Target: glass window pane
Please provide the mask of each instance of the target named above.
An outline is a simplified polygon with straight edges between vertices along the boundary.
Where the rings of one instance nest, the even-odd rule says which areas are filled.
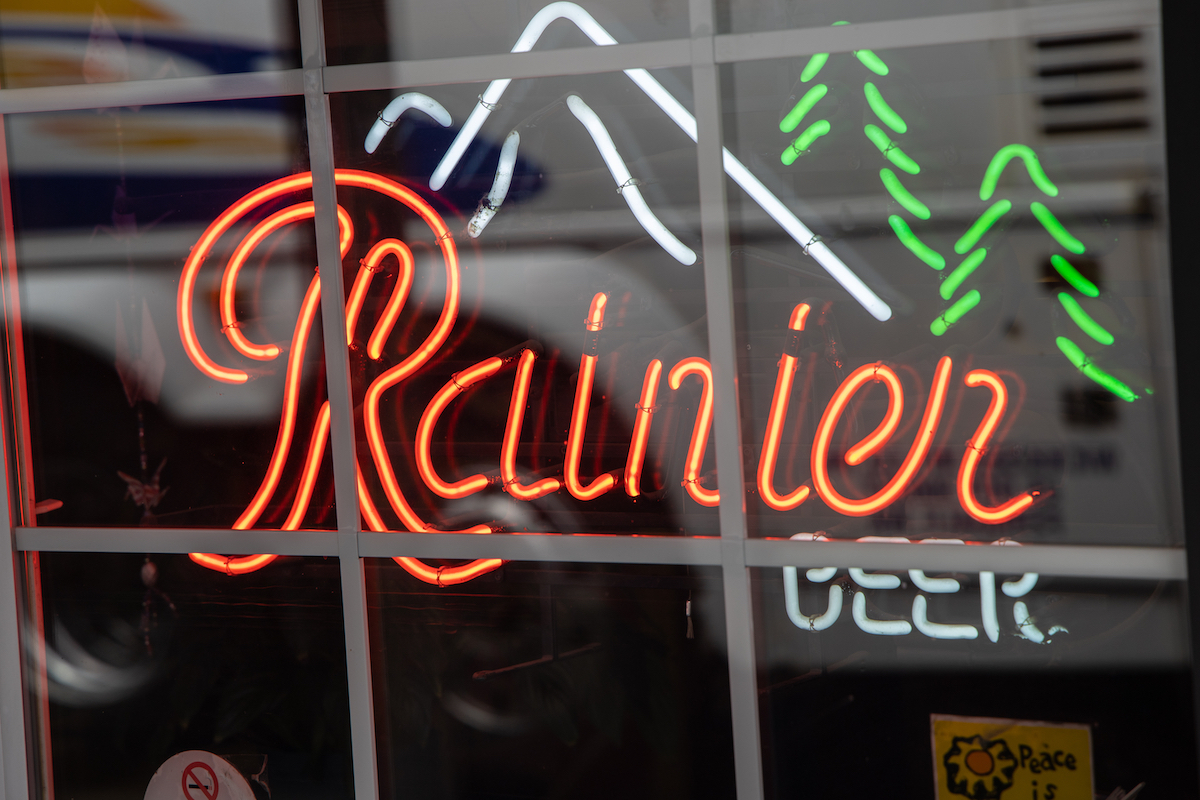
[[[1078,790],[1087,747],[1077,750],[1077,770],[1067,768],[1068,749],[1026,742],[1011,721],[1075,725],[1089,733],[1095,796],[1107,797],[1120,786],[1126,793],[1145,781],[1145,792],[1169,796],[1193,794],[1196,786],[1185,586],[1173,581],[1087,580],[1030,575],[939,574],[787,569],[754,569],[753,588],[759,603],[758,646],[764,767],[770,798],[805,796],[870,796],[885,786],[906,796],[954,797],[945,768],[956,760],[944,741],[936,740],[931,754],[931,715],[993,719],[985,742],[962,743],[959,761],[981,747],[998,759],[1006,748],[1013,758],[993,771],[988,762],[957,764],[962,775],[1017,797],[1092,796]]]
[[[330,65],[395,60],[429,59],[590,46],[594,44],[631,43],[644,41],[688,38],[688,4],[683,0],[657,0],[651,3],[616,0],[582,5],[571,3],[506,4],[479,2],[472,0],[450,0],[441,4],[415,3],[402,0],[330,0],[323,3],[328,58]]]
[[[213,753],[235,767],[237,775],[219,775],[212,797],[240,798],[248,787],[255,796],[353,798],[347,684],[338,561],[281,557],[270,572],[232,578],[200,568],[183,555],[28,553],[25,558],[28,597],[42,608],[28,634],[30,707],[38,722],[40,738],[31,743],[45,796],[84,798],[142,797],[159,768],[178,771],[168,777],[177,797],[183,774],[167,760],[184,751]],[[208,780],[205,768],[196,768],[195,777]]]
[[[299,67],[296,4],[279,0],[228,0],[198,3],[185,0],[99,0],[91,3],[50,0],[43,2],[12,2],[0,9],[0,81],[5,89],[73,84],[87,84],[286,69]]]
[[[310,447],[321,428],[324,382],[311,212],[311,193],[299,185],[271,192],[260,188],[307,169],[303,106],[297,98],[218,103],[6,116],[20,327],[25,349],[12,364],[15,380],[27,393],[28,427],[18,430],[18,446],[28,445],[32,472],[23,475],[42,525],[110,525],[332,527],[332,480],[324,446]],[[234,208],[240,199],[257,192],[246,208]]]
[[[607,797],[617,793],[635,797],[726,798],[734,794],[731,734],[720,573],[716,568],[512,563],[470,582],[448,587],[430,586],[389,560],[369,560],[368,575],[381,797]]]
[[[887,537],[1154,545],[1179,543],[1176,456],[1161,113],[1153,70],[1054,72],[1066,45],[1045,49],[1043,39],[1017,39],[890,50],[872,54],[890,72],[879,76],[851,54],[835,54],[814,74],[805,58],[738,63],[722,72],[729,150],[761,174],[807,232],[789,234],[746,192],[732,184],[728,193],[739,324],[747,476],[756,482],[747,506],[757,535],[776,537],[819,531],[836,538]],[[1127,39],[1102,46],[1146,65],[1156,60],[1155,37],[1131,28]],[[1099,45],[1078,41],[1079,59]]]
[[[358,454],[363,466],[368,527],[406,530],[445,529],[713,535],[717,532],[717,483],[712,450],[705,298],[700,253],[695,144],[652,97],[622,73],[515,81],[495,104],[481,105],[478,85],[336,95],[332,99],[340,201],[359,232],[344,262],[350,316],[355,318],[351,363],[361,430]],[[689,72],[646,72],[644,80],[689,104]],[[475,137],[467,118],[482,122]]]

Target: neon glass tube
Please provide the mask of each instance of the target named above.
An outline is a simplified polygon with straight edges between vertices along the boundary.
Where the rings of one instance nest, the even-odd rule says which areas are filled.
[[[903,134],[907,132],[907,125],[903,118],[890,107],[875,84],[868,81],[864,86],[864,91],[868,104],[877,117],[896,133]]]
[[[818,494],[831,509],[848,516],[864,516],[872,514],[886,507],[903,495],[929,451],[944,408],[952,364],[948,357],[943,357],[938,363],[925,410],[916,435],[907,455],[894,476],[882,489],[865,499],[850,499],[843,496],[834,488],[829,476],[827,462],[833,433],[842,414],[854,393],[866,382],[883,379],[890,391],[898,394],[902,391],[898,379],[890,368],[880,363],[864,365],[853,372],[835,392],[820,421],[811,453],[811,475]]]
[[[1000,524],[1014,519],[1032,506],[1039,492],[1029,491],[1018,495],[996,507],[985,506],[976,499],[973,486],[976,472],[993,434],[1004,415],[1007,405],[1007,389],[1002,379],[995,373],[988,370],[973,370],[965,375],[964,382],[969,387],[986,386],[992,393],[992,398],[983,419],[967,444],[957,477],[957,490],[960,504],[966,513],[974,519],[985,524]]]
[[[888,221],[894,232],[900,240],[902,244],[927,265],[936,270],[944,269],[946,262],[944,257],[920,240],[912,231],[905,220],[899,216],[894,214],[889,216]]]
[[[957,267],[944,279],[939,287],[939,293],[944,300],[949,300],[961,285],[983,262],[987,254],[986,248],[978,248],[963,260],[961,264]]]
[[[410,109],[423,112],[443,127],[449,127],[452,123],[451,115],[439,102],[424,94],[413,92],[399,95],[386,106],[368,132],[364,143],[365,151],[369,154],[374,153],[380,143],[402,114]]]
[[[564,468],[564,484],[571,495],[580,500],[591,500],[608,492],[616,485],[617,479],[612,473],[605,473],[595,478],[585,485],[581,481],[579,470],[597,363],[596,345],[599,333],[603,328],[608,296],[604,293],[596,293],[591,303],[585,329],[595,335],[591,349],[582,354],[568,437]]]
[[[778,511],[792,510],[802,504],[810,494],[809,487],[802,485],[786,495],[781,495],[774,489],[774,474],[796,368],[797,357],[784,351],[780,361],[757,472],[757,483],[760,496],[769,507]],[[789,331],[802,332],[811,307],[806,303],[801,303],[794,308],[788,326]]]
[[[1031,178],[1037,188],[1047,195],[1053,197],[1058,195],[1058,189],[1045,173],[1035,152],[1027,146],[1020,144],[1010,144],[1002,148],[994,155],[985,172],[979,195],[981,200],[986,201],[990,199],[996,189],[998,181],[1008,163],[1014,158],[1021,157]]]
[[[499,157],[497,171],[491,189],[469,222],[467,230],[470,237],[477,238],[495,215],[506,198],[515,169],[517,153],[520,142],[520,136],[518,130],[513,130],[506,138]]]
[[[1139,395],[1130,388],[1127,384],[1093,364],[1090,359],[1081,348],[1068,338],[1060,336],[1056,338],[1056,344],[1071,363],[1087,377],[1127,402],[1132,402],[1138,399]]]
[[[853,53],[862,64],[877,75],[881,76],[885,76],[889,74],[889,67],[877,55],[870,50],[858,50]]]
[[[823,119],[812,124],[781,153],[781,162],[785,165],[790,165],[820,137],[828,133],[831,128],[830,123]]]
[[[1051,259],[1052,265],[1062,278],[1078,291],[1089,297],[1098,297],[1100,293],[1098,287],[1084,276],[1069,262],[1059,254],[1052,254]]]
[[[456,481],[448,482],[440,477],[432,464],[431,449],[433,431],[442,413],[454,399],[467,389],[493,375],[504,365],[499,357],[492,357],[453,375],[428,404],[420,419],[417,430],[414,449],[418,471],[427,487],[439,496],[449,499],[459,499],[481,491],[490,483],[489,479],[480,473]]]
[[[896,202],[920,220],[928,220],[931,215],[928,207],[913,195],[907,189],[893,171],[884,167],[880,172],[881,179],[886,189]]]
[[[974,626],[967,624],[957,624],[935,623],[928,620],[928,602],[924,595],[918,594],[914,599],[912,609],[913,622],[918,631],[931,638],[940,639],[960,639],[969,640],[978,638],[978,631]]]
[[[1111,333],[1094,320],[1082,307],[1075,298],[1064,292],[1059,292],[1058,297],[1060,303],[1074,322],[1087,334],[1094,340],[1103,345],[1111,345],[1115,340]]]
[[[800,610],[797,567],[783,567],[784,583],[785,607],[790,621],[798,628],[815,632],[827,629],[836,622],[841,613],[843,600],[841,586],[833,585],[829,586],[827,609],[819,615],[806,615]]]
[[[640,481],[647,449],[652,418],[656,407],[657,390],[661,377],[663,365],[660,359],[652,359],[646,369],[641,394],[635,410],[635,422],[624,474],[625,492],[632,497],[640,496]]]
[[[796,104],[793,108],[780,122],[780,131],[784,133],[790,133],[796,129],[810,110],[826,95],[828,88],[825,84],[817,84],[809,89]]]
[[[880,620],[868,617],[866,606],[866,597],[862,591],[856,591],[852,603],[852,617],[860,629],[867,633],[877,635],[905,635],[910,634],[913,626],[906,620]]]
[[[909,156],[880,128],[873,124],[867,124],[864,129],[866,136],[893,165],[910,174],[919,174],[920,168],[916,161]]]
[[[991,205],[970,227],[956,243],[954,247],[956,253],[964,256],[983,236],[992,226],[1012,208],[1011,202],[1005,198]]]
[[[525,413],[534,363],[537,356],[533,351],[526,349],[521,352],[516,370],[501,454],[501,474],[504,490],[516,499],[530,501],[557,491],[561,488],[561,482],[555,478],[544,478],[527,485],[519,480],[516,470],[516,455]]]
[[[1066,229],[1050,210],[1044,204],[1035,201],[1031,203],[1030,207],[1033,214],[1053,238],[1065,249],[1077,255],[1085,252],[1086,248],[1082,242],[1069,233]]]
[[[981,299],[980,293],[973,289],[953,304],[941,315],[934,320],[930,327],[932,333],[936,336],[941,336],[979,303]]]
[[[673,390],[678,390],[687,376],[698,376],[703,384],[685,464],[684,487],[688,495],[699,504],[708,507],[717,507],[720,501],[719,489],[710,489],[701,485],[701,471],[712,424],[713,410],[713,379],[711,366],[707,360],[695,356],[679,361],[668,373],[668,383]]]
[[[607,130],[595,112],[578,96],[570,95],[567,99],[568,108],[588,131],[615,181],[619,191],[640,224],[653,239],[676,260],[685,265],[696,263],[696,254],[675,237],[650,210],[617,150]]]

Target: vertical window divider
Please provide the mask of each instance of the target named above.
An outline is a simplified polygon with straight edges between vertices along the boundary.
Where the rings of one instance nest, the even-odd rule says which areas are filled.
[[[8,474],[10,444],[6,429],[0,437],[0,453],[5,459],[5,479],[0,482],[0,531],[4,544],[0,560],[0,790],[5,798],[27,798],[31,796],[27,750],[26,694],[24,683],[25,649],[22,645],[21,613],[17,572],[21,557],[16,548],[13,530]],[[7,195],[1,201],[9,202]]]
[[[698,178],[709,352],[714,378],[714,423],[717,466],[722,495],[719,510],[727,648],[736,785],[738,800],[760,800],[764,798],[752,595],[744,545],[747,534],[731,268],[729,256],[718,66],[714,57],[715,14],[713,0],[690,0],[691,64],[697,135]]]
[[[0,557],[0,752],[0,784],[6,797],[32,797],[36,790],[53,795],[48,729],[49,705],[45,667],[45,644],[41,602],[40,553],[18,554],[14,524],[36,525],[30,442],[28,398],[26,389],[23,334],[19,304],[14,226],[8,164],[7,138],[4,117],[0,114],[0,220],[2,224],[2,284],[6,348],[9,361],[7,378],[11,391],[0,402],[4,423],[0,425],[0,454],[4,459],[4,479],[0,488],[0,534],[6,544],[7,555]],[[30,649],[41,655],[41,663],[26,671],[26,654]],[[23,623],[27,618],[33,624],[28,629]],[[25,640],[33,632],[34,642]],[[25,576],[24,590],[19,578]]]
[[[338,224],[336,185],[329,101],[324,88],[323,73],[326,63],[321,0],[298,0],[305,104],[313,198],[315,231],[321,287],[321,311],[328,401],[330,405],[332,449],[348,688],[355,797],[359,800],[375,800],[379,798],[364,564],[358,553],[359,509],[357,500],[355,443],[348,350],[344,335],[345,311]]]

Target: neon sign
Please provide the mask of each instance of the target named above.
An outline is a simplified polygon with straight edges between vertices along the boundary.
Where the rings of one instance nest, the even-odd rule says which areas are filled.
[[[639,496],[641,471],[663,372],[670,391],[679,391],[686,380],[702,385],[684,468],[683,487],[692,501],[707,508],[720,504],[720,489],[700,474],[712,425],[712,370],[705,358],[687,356],[668,368],[656,358],[647,365],[625,470],[584,477],[581,462],[608,300],[603,292],[594,295],[584,325],[588,346],[582,354],[561,475],[524,484],[518,474],[515,455],[537,354],[530,346],[487,359],[453,375],[429,400],[416,430],[413,458],[422,484],[441,498],[462,499],[497,484],[515,500],[530,501],[564,489],[582,503],[622,489],[631,499]],[[812,482],[817,494],[831,509],[848,516],[865,516],[884,510],[911,489],[940,423],[954,366],[947,356],[938,363],[923,415],[906,458],[886,486],[868,498],[853,501],[839,492],[828,472],[831,441],[849,401],[866,385],[881,382],[888,392],[888,410],[879,426],[845,453],[846,464],[858,465],[875,455],[895,436],[904,408],[904,391],[894,370],[883,362],[863,365],[846,377],[825,409],[811,449]],[[407,208],[424,220],[440,251],[446,274],[446,293],[437,322],[424,340],[368,386],[363,405],[363,421],[372,462],[388,502],[408,531],[434,530],[410,505],[383,437],[379,406],[382,396],[416,374],[447,341],[459,311],[459,262],[453,235],[442,217],[414,191],[384,177],[356,170],[337,170],[337,186],[367,190]],[[433,431],[441,414],[466,390],[476,385],[501,393],[507,390],[489,386],[509,363],[516,366],[496,478],[479,473],[460,477],[441,476],[433,465]],[[251,379],[247,371],[219,365],[200,344],[193,311],[197,276],[217,241],[247,213],[311,189],[310,174],[283,179],[251,192],[212,222],[187,260],[179,286],[178,319],[181,338],[192,364],[214,380],[237,385]],[[254,526],[277,489],[296,436],[301,365],[320,301],[320,276],[313,277],[305,295],[288,350],[282,414],[274,452],[257,492],[232,527],[243,530]],[[386,237],[371,246],[351,287],[347,304],[347,339],[354,337],[373,278],[386,258],[396,261],[398,279],[368,339],[368,356],[379,359],[406,303],[413,280],[414,260],[408,244]],[[1006,409],[1007,390],[997,374],[977,369],[965,375],[966,386],[988,386],[994,398],[961,462],[958,487],[960,503],[973,518],[992,525],[1009,521],[1032,506],[1039,493],[1031,490],[993,509],[976,501],[973,488],[979,461]],[[267,234],[312,216],[312,202],[302,200],[269,215],[241,240],[226,263],[219,299],[223,333],[238,354],[262,362],[282,356],[279,346],[254,344],[239,327],[233,300],[238,272]],[[773,477],[802,335],[810,308],[803,302],[795,307],[788,323],[794,337],[782,357],[758,474],[763,501],[778,512],[794,509],[811,495],[807,485],[781,496],[774,490]],[[328,403],[322,406],[311,433],[299,487],[283,529],[297,530],[309,503],[329,431]],[[431,568],[411,558],[399,562],[417,577],[441,585],[468,580],[500,565],[495,559],[477,561],[463,567]],[[231,574],[250,572],[268,564],[275,556],[226,557],[213,554],[192,554],[198,564]],[[387,531],[359,472],[359,499],[368,529]],[[341,253],[348,252],[356,232],[348,213],[339,207]],[[462,532],[491,533],[494,526],[478,523]]]
[[[613,298],[604,290],[579,299],[584,337],[561,461],[549,469],[525,469],[517,462],[535,374],[550,374],[540,341],[525,342],[461,368],[422,398],[420,417],[404,433],[412,442],[388,442],[380,407],[387,397],[416,395],[418,382],[448,343],[460,312],[462,270],[454,232],[421,192],[373,172],[340,168],[334,175],[338,188],[369,193],[397,213],[419,217],[426,230],[419,236],[374,217],[363,238],[346,208],[337,207],[341,255],[366,248],[346,300],[346,342],[365,340],[366,357],[384,367],[362,393],[361,423],[366,443],[355,478],[365,528],[389,530],[369,487],[375,479],[403,531],[499,532],[497,522],[431,521],[415,497],[431,495],[453,503],[491,489],[525,503],[556,495],[567,503],[640,499],[651,435],[667,428],[659,410],[665,398],[696,395],[685,420],[691,425],[679,481],[687,502],[710,509],[742,487],[721,485],[714,471],[703,472],[713,417],[713,367],[698,353],[649,358],[635,365],[642,382],[636,400],[623,409],[633,421],[622,469],[605,471],[584,456],[598,431],[589,431],[589,414],[618,402],[603,395],[602,344]],[[907,397],[897,370],[917,371],[879,361],[859,365],[840,381],[821,413],[806,453],[780,454],[798,369],[811,369],[818,357],[806,325],[827,312],[802,301],[791,309],[757,464],[755,487],[768,512],[788,513],[811,501],[849,518],[879,515],[922,484],[938,432],[953,430],[958,407],[943,424],[948,397],[991,397],[961,457],[953,490],[965,515],[984,525],[1004,525],[1022,516],[1051,493],[1032,487],[998,498],[983,456],[1012,423],[1008,382],[1021,380],[1011,372],[971,368],[970,358],[942,356],[915,398]],[[201,346],[196,327],[196,279],[217,244],[237,226],[249,227],[225,262],[217,303],[222,333],[236,358],[268,363],[286,355],[284,394],[275,448],[258,490],[232,527],[255,527],[279,487],[298,437],[307,444],[292,505],[282,528],[297,530],[309,508],[329,434],[329,404],[321,406],[310,433],[298,430],[300,371],[320,300],[320,276],[311,278],[288,347],[252,341],[238,320],[234,301],[241,269],[272,234],[313,217],[308,173],[269,183],[238,200],[209,226],[187,259],[178,289],[178,323],[184,347],[194,365],[211,380],[237,385],[252,379],[252,369],[221,364]],[[989,163],[979,195],[989,206],[953,244],[962,260],[939,283],[944,310],[928,325],[933,337],[940,337],[982,302],[980,290],[964,286],[988,257],[989,236],[1014,209],[1010,199],[991,200],[1008,163],[1019,158],[1037,189],[1050,198],[1059,194],[1031,149],[1017,143],[1003,147]],[[893,310],[726,148],[722,155],[725,172],[878,321],[888,321]],[[575,93],[561,101],[588,135],[638,226],[680,265],[693,265],[698,257],[663,223],[646,202],[599,114]],[[862,88],[868,106],[882,125],[868,124],[862,130],[884,163],[878,175],[887,194],[917,222],[931,219],[930,209],[903,182],[922,168],[895,140],[909,126],[873,80]],[[435,433],[441,420],[464,414],[469,395],[485,396],[508,412],[495,432],[495,463],[458,470]],[[394,332],[411,309],[418,247],[436,254],[445,272],[445,295],[432,330],[415,347]],[[429,178],[429,190],[440,192],[512,81],[491,81]],[[932,621],[923,595],[913,602],[912,622],[869,618],[861,591],[852,600],[851,616],[865,632],[891,636],[916,630],[936,638],[969,638],[966,625]],[[481,238],[507,199],[522,142],[519,129],[504,136],[492,185],[464,229],[471,240]],[[557,2],[536,13],[512,51],[527,52],[554,20],[569,20],[599,46],[617,41],[575,3]],[[362,148],[373,154],[403,113],[415,111],[448,128],[452,117],[436,99],[408,92],[388,103],[369,130]],[[631,69],[623,73],[693,141],[697,138],[696,119],[647,70]],[[459,584],[495,569],[503,562],[487,558],[459,566],[433,567],[414,558],[395,560],[419,579],[435,585]],[[1127,401],[1139,396],[1066,337],[1057,337],[1058,348],[1080,372]],[[905,251],[944,275],[948,258],[923,241],[899,213],[886,220]],[[192,554],[196,563],[232,575],[260,569],[275,557]],[[1103,346],[1114,337],[1067,291],[1057,299],[1077,327]],[[1029,210],[1058,246],[1073,256],[1087,250],[1041,202]],[[849,420],[876,386],[888,394],[882,421],[862,437]],[[834,130],[824,119],[806,126],[780,156],[787,167]],[[828,85],[810,87],[779,125],[792,135],[829,93]],[[856,494],[843,471],[872,461],[889,477],[874,492]],[[1086,302],[1101,292],[1061,254],[1052,255],[1053,267]],[[850,578],[861,588],[891,589],[900,579],[851,569]],[[812,631],[834,624],[842,607],[831,591],[826,611],[804,618]],[[386,269],[397,276],[386,301],[370,302],[375,277]],[[925,592],[958,592],[956,580],[915,577],[912,581]],[[854,55],[874,76],[887,76],[889,68],[876,54],[863,50]],[[817,53],[804,70],[802,82],[813,81],[830,57]],[[994,584],[991,610],[983,609],[983,629],[995,641]],[[1026,616],[1016,622],[1027,639],[1043,636]],[[899,464],[885,457],[884,447],[908,444]],[[810,581],[830,581],[834,572],[809,570]],[[790,468],[807,464],[809,477],[795,480]],[[906,402],[912,419],[902,431]],[[809,384],[799,405],[808,405]]]

